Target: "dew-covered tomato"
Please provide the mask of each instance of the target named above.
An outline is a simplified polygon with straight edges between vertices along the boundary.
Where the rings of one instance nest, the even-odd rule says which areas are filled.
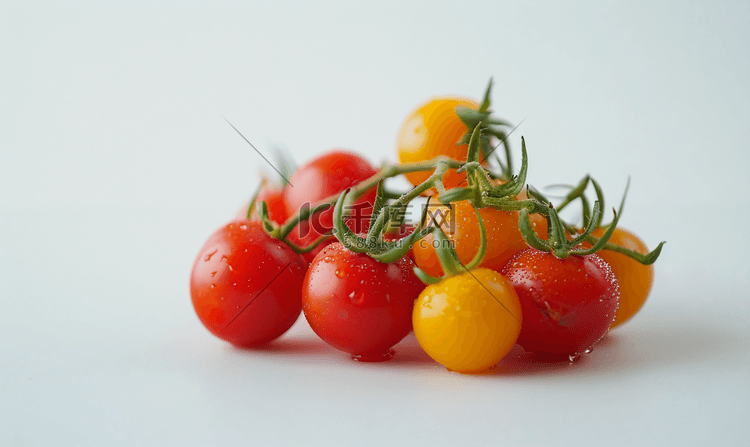
[[[379,361],[389,359],[392,355],[390,348],[404,338],[412,329],[412,311],[415,300],[425,286],[413,272],[413,263],[407,256],[394,263],[381,263],[364,254],[351,252],[338,242],[329,245],[315,257],[306,275],[302,292],[303,312],[313,331],[331,346],[348,353],[358,361]]]
[[[625,255],[613,251],[601,250],[596,254],[608,263],[618,281],[620,289],[619,307],[610,329],[620,325],[632,318],[643,306],[650,292],[653,282],[653,265],[644,265]],[[635,235],[627,230],[616,227],[608,242],[644,255],[648,253],[648,249],[644,242]],[[593,231],[593,235],[600,238],[605,231],[600,228]]]
[[[527,351],[574,355],[586,352],[605,335],[615,316],[618,304],[619,290],[618,282],[608,264],[595,254],[582,256],[573,255],[561,260],[551,253],[529,248],[521,252],[509,262],[501,272],[508,278],[518,294],[524,315],[523,326],[517,343]]]
[[[301,311],[301,290],[306,267],[303,260],[284,243],[269,236],[263,231],[259,221],[237,220],[221,228],[211,236],[200,251],[193,267],[190,284],[193,305],[200,320],[211,333],[224,340],[239,346],[257,346],[268,342],[280,336],[294,324]]]
[[[440,282],[426,287],[415,304],[413,316],[414,332],[418,341],[427,354],[450,370],[465,373],[475,373],[487,370],[501,360],[514,346],[521,330],[522,314],[521,305],[514,289],[506,277],[490,269],[481,268],[456,276],[448,277]]]
[[[297,169],[290,179],[290,185],[285,188],[284,199],[287,217],[295,216],[304,206],[312,207],[321,200],[340,193],[376,174],[375,168],[364,158],[354,153],[343,150],[333,150],[308,162]],[[301,222],[289,235],[289,240],[301,246],[309,245],[325,233],[332,230],[333,207],[313,216],[310,220]],[[367,231],[377,190],[374,187],[351,205],[350,213],[352,217],[347,220],[347,225],[356,233]],[[303,256],[310,262],[316,254],[322,250],[323,246],[336,240],[332,238],[326,244]]]
[[[518,228],[518,212],[500,210],[490,207],[478,209],[483,220],[487,237],[487,251],[480,265],[499,272],[516,253],[529,248]],[[463,264],[469,263],[474,256],[480,244],[480,233],[475,209],[468,200],[451,203],[452,209],[445,206],[432,207],[428,212],[440,226],[450,241]],[[444,275],[436,252],[435,241],[431,233],[413,245],[416,265],[431,276],[438,277]],[[530,218],[536,234],[546,234],[547,228],[546,218],[533,214]]]
[[[460,161],[466,160],[468,149],[468,144],[456,145],[469,130],[455,112],[456,106],[463,106],[478,109],[480,105],[473,100],[451,97],[439,97],[431,100],[417,108],[406,118],[399,131],[396,144],[398,156],[400,163],[420,162],[432,159],[438,156],[445,156]],[[449,189],[463,184],[466,177],[465,173],[460,174],[453,170],[448,170],[443,178],[444,186]],[[426,180],[433,172],[415,172],[405,174],[406,178],[415,186]]]

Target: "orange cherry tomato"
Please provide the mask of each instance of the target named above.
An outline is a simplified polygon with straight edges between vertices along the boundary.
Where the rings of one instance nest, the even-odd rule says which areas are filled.
[[[510,212],[488,207],[478,210],[483,220],[487,236],[487,251],[480,266],[499,272],[515,254],[528,248],[518,228],[518,212]],[[469,201],[461,201],[452,203],[453,211],[446,206],[431,207],[429,211],[446,235],[456,251],[460,260],[464,264],[469,263],[476,253],[480,244],[480,235],[477,217],[473,207]],[[438,277],[444,275],[434,246],[437,242],[433,238],[431,233],[413,245],[414,256],[417,266],[431,276]],[[538,215],[531,215],[531,221],[536,233],[546,237],[547,226],[546,219]]]
[[[652,288],[654,270],[653,265],[644,265],[633,259],[623,254],[607,250],[601,250],[595,253],[609,264],[620,285],[620,292],[619,307],[610,329],[617,327],[632,318],[643,306]],[[644,242],[632,233],[627,230],[617,227],[608,242],[637,252],[646,255],[649,251]],[[593,236],[600,237],[604,234],[604,230],[600,228],[593,232]]]
[[[465,161],[468,150],[468,144],[456,145],[469,130],[456,114],[455,109],[458,105],[478,109],[480,105],[474,101],[469,99],[446,97],[440,97],[432,99],[415,110],[406,118],[399,131],[397,139],[397,149],[399,161],[403,163],[418,162],[429,160],[439,156],[446,156],[459,161]],[[465,173],[460,174],[453,170],[448,170],[442,179],[447,189],[461,185],[465,186]],[[406,178],[415,186],[425,181],[433,173],[425,171],[405,174]]]

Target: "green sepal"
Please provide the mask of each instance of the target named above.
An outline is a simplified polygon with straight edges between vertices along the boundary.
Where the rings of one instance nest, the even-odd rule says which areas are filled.
[[[529,218],[529,212],[525,209],[521,209],[519,212],[519,230],[522,236],[528,245],[538,250],[547,252],[551,251],[551,248],[547,242],[539,238],[533,229],[532,225]]]
[[[593,211],[592,215],[587,226],[585,227],[584,232],[578,235],[569,242],[569,246],[574,247],[585,241],[587,237],[593,233],[593,231],[597,228],[596,223],[600,218],[602,214],[600,202],[596,201],[594,204]]]
[[[491,77],[486,88],[483,96],[483,100],[479,108],[479,112],[489,112],[490,105],[491,101],[491,91],[493,84],[493,78]]]
[[[613,221],[599,240],[588,249],[582,250],[571,250],[570,254],[579,255],[587,255],[595,253],[603,248],[609,240],[614,232],[617,223],[619,219],[619,215],[613,208],[614,216]],[[595,224],[596,218],[592,215],[591,229],[596,228]],[[591,235],[591,231],[586,231],[581,236],[585,236],[584,239]],[[594,209],[596,211],[599,202],[595,202]],[[574,240],[581,239],[580,235],[579,237]]]
[[[446,205],[448,205],[453,202],[461,201],[470,199],[474,197],[474,193],[473,189],[469,188],[458,187],[448,190],[439,196],[440,202]]]
[[[546,206],[549,206],[551,202],[539,191],[535,188],[529,185],[528,187],[527,185],[527,195],[531,198],[541,203]]]
[[[471,261],[465,266],[465,270],[471,270],[477,268],[481,263],[486,253],[487,245],[487,239],[485,227],[482,217],[478,209],[475,206],[474,209],[477,219],[479,227],[480,233],[480,244],[479,248],[477,252]]]
[[[490,118],[490,112],[481,112],[475,109],[465,106],[459,105],[455,107],[455,112],[461,121],[466,125],[467,129],[474,129],[482,122]],[[467,132],[457,144],[467,144],[470,140],[471,136],[471,132]]]
[[[566,258],[569,254],[569,247],[567,244],[566,232],[562,222],[554,207],[550,206],[549,208],[548,231],[549,236],[547,241],[552,250],[553,254],[560,259]]]
[[[333,214],[334,236],[349,250],[356,253],[364,253],[376,260],[386,263],[392,263],[404,257],[414,243],[426,234],[422,229],[427,211],[425,207],[422,219],[415,230],[407,236],[395,241],[386,241],[382,239],[382,231],[367,237],[363,238],[353,232],[344,222],[344,204],[351,189],[347,189],[338,197]],[[381,209],[379,213],[381,217],[378,221],[381,230],[391,214],[391,207],[387,206]]]
[[[522,158],[521,167],[518,175],[511,178],[506,183],[489,187],[486,191],[482,191],[484,196],[496,198],[503,198],[507,197],[512,198],[516,197],[524,188],[528,171],[528,157],[525,142],[522,136]]]
[[[480,139],[482,132],[481,125],[481,121],[474,126],[470,136],[468,148],[466,163],[474,162],[478,162],[479,157],[480,145]]]
[[[602,210],[605,208],[605,201],[603,192],[600,185],[598,183],[594,178],[590,178],[591,182],[593,186],[597,197],[597,201],[600,203]],[[625,197],[629,188],[630,178],[628,178],[626,188],[621,204],[619,211],[621,213],[623,208]],[[596,220],[596,226],[600,228],[604,213],[600,213],[602,214]]]
[[[575,199],[584,197],[584,192],[589,182],[590,178],[587,174],[579,183],[577,186],[571,188],[570,192],[566,196],[563,200],[557,207],[558,212],[565,208],[569,204]],[[552,185],[555,186],[567,186],[565,185]]]

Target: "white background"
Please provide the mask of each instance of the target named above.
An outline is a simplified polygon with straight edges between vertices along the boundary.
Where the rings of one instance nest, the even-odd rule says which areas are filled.
[[[5,2],[0,10],[0,445],[377,445],[744,445],[750,434],[749,330],[750,294],[747,229],[750,181],[750,3],[742,1],[612,2],[418,2],[293,2],[272,6],[267,2]],[[357,364],[319,341],[302,320],[267,351],[237,350],[211,337],[193,314],[187,282],[193,258],[209,234],[232,217],[256,186],[265,162],[223,121],[225,116],[268,156],[274,146],[285,146],[300,163],[332,147],[352,148],[377,163],[394,157],[395,134],[409,111],[433,95],[480,96],[490,76],[495,78],[493,101],[496,114],[520,125],[512,141],[517,152],[523,134],[529,147],[531,183],[540,187],[595,175],[614,204],[631,175],[632,186],[621,224],[636,231],[650,246],[667,239],[650,300],[638,317],[599,344],[591,355],[572,365],[530,365],[516,358],[501,363],[495,376],[452,375],[424,355],[412,337],[398,346],[395,360],[381,364]]]

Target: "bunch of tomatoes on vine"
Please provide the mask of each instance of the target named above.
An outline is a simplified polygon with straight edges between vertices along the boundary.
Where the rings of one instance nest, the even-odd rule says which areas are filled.
[[[510,123],[495,117],[490,110],[491,80],[481,102],[448,97],[432,99],[412,112],[403,123],[397,138],[398,163],[387,163],[377,168],[352,151],[332,150],[302,165],[281,185],[271,186],[265,181],[241,215],[212,234],[196,258],[190,282],[193,305],[203,325],[218,338],[238,346],[251,347],[265,345],[288,331],[302,312],[313,331],[325,342],[359,361],[384,361],[395,355],[391,348],[413,331],[424,352],[453,372],[479,373],[494,367],[517,343],[527,352],[573,360],[586,353],[609,331],[630,320],[645,303],[653,282],[653,266],[665,242],[650,251],[635,234],[618,226],[628,188],[610,222],[604,224],[604,194],[597,181],[588,175],[572,186],[557,205],[525,182],[529,166],[525,140],[521,137],[521,165],[514,170],[509,141]],[[403,175],[414,188],[405,192],[390,191],[384,180]],[[559,212],[576,201],[582,212],[578,224],[563,221]],[[422,203],[419,220],[408,221],[407,212],[414,203]]]

